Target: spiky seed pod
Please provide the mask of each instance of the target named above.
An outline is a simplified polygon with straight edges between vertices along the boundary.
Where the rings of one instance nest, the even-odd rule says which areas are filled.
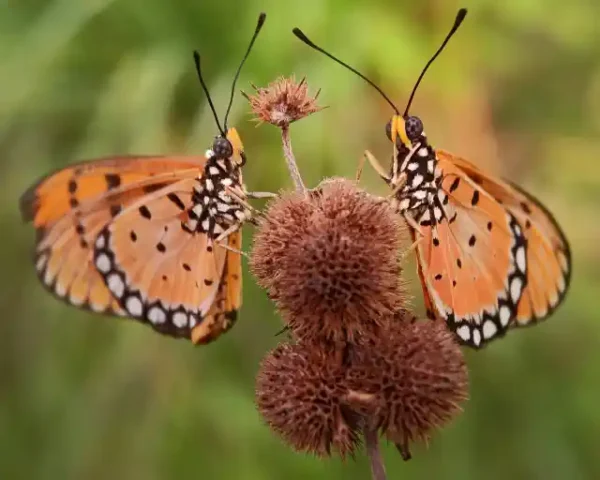
[[[297,339],[302,342],[356,343],[369,336],[377,335],[377,328],[406,303],[406,296],[401,284],[399,256],[403,228],[399,216],[392,211],[388,203],[357,188],[355,183],[342,179],[324,181],[318,188],[306,194],[296,193],[284,194],[269,205],[259,225],[251,254],[250,265],[260,285],[266,289],[281,311],[283,318]]]
[[[442,322],[430,321],[389,322],[389,331],[380,337],[375,348],[369,345],[354,349],[344,384],[353,395],[346,401],[356,411],[361,411],[371,418],[371,424],[377,425],[385,435],[397,445],[405,458],[410,456],[409,444],[414,441],[426,441],[432,432],[447,423],[461,411],[460,405],[468,396],[468,377],[466,365],[461,350],[451,334]],[[361,397],[370,400],[360,402]]]
[[[299,345],[281,344],[263,360],[256,382],[256,402],[259,411],[268,425],[284,439],[295,450],[314,454],[318,456],[328,456],[335,452],[342,456],[352,455],[360,442],[356,430],[350,423],[352,418],[340,402],[343,392],[344,370],[341,365],[317,350],[304,348]]]
[[[256,119],[260,123],[270,123],[281,128],[286,126],[300,119],[317,112],[324,108],[317,105],[318,92],[313,98],[308,95],[308,87],[304,79],[297,83],[294,77],[289,78],[281,77],[264,88],[253,87],[256,93],[252,95],[243,94],[250,103],[251,108]]]

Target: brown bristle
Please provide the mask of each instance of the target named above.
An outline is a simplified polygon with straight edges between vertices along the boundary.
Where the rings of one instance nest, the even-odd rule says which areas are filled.
[[[274,82],[263,88],[254,87],[256,92],[254,95],[250,95],[244,94],[250,103],[251,107],[256,119],[261,123],[270,123],[279,127],[284,127],[295,121],[317,112],[322,109],[316,103],[318,92],[314,97],[310,97],[308,93],[308,87],[305,81],[296,82],[295,77],[287,78],[281,77]]]
[[[343,381],[344,371],[339,363],[335,362],[317,350],[304,348],[299,345],[281,344],[263,360],[256,382],[256,403],[259,411],[269,426],[297,451],[312,453],[318,456],[328,456],[335,452],[342,456],[352,455],[360,442],[358,434],[348,421],[344,407],[340,402],[343,392]]]
[[[358,342],[362,337],[375,334],[378,327],[406,303],[401,281],[399,258],[402,228],[400,219],[386,203],[359,189],[350,181],[337,179],[324,182],[316,189],[306,194],[292,193],[283,195],[269,206],[259,226],[251,256],[251,267],[260,285],[267,289],[270,297],[276,302],[295,337],[302,341]]]
[[[353,409],[365,413],[371,412],[372,420],[390,440],[397,444],[403,455],[409,456],[409,444],[415,441],[426,441],[434,430],[447,423],[461,411],[460,405],[468,396],[468,378],[466,365],[461,350],[451,334],[443,323],[428,320],[414,322],[398,321],[390,323],[389,331],[380,337],[375,349],[372,345],[354,349],[351,363],[347,371],[346,384],[349,391],[354,392],[354,400],[349,402]],[[359,394],[372,397],[365,407],[355,399],[360,398]]]

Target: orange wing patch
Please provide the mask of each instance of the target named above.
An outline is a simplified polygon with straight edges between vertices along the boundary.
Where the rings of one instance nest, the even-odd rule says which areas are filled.
[[[430,208],[444,210],[444,217],[432,226],[420,227],[424,237],[418,246],[418,257],[424,284],[438,315],[444,318],[464,343],[474,347],[480,347],[486,342],[504,333],[516,314],[517,305],[527,281],[526,240],[517,221],[490,196],[453,165],[441,159],[437,165],[443,173],[442,186],[437,198],[437,204]],[[439,218],[438,212],[429,216]]]
[[[524,326],[532,324],[549,316],[564,299],[570,282],[571,272],[571,254],[567,239],[551,213],[536,199],[516,186],[496,178],[490,177],[469,162],[446,152],[438,152],[439,158],[453,163],[477,183],[517,219],[527,240],[527,263],[528,269],[527,284],[519,304],[514,326]]]
[[[191,335],[192,341],[197,344],[205,344],[211,342],[227,331],[235,324],[242,298],[241,255],[228,249],[226,253],[227,257],[223,274],[215,300],[210,310],[201,323],[192,330]],[[228,237],[228,246],[236,250],[241,250],[241,232],[237,231]]]

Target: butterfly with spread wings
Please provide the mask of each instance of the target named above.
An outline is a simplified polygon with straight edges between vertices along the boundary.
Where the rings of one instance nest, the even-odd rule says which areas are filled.
[[[247,197],[266,195],[248,193],[243,183],[241,169],[247,160],[237,130],[227,128],[227,119],[232,103],[235,83],[265,19],[262,13],[252,39],[233,81],[232,94],[222,128],[202,77],[198,52],[194,53],[197,72],[220,132],[205,156],[191,157],[132,156],[107,158],[75,164],[44,177],[23,194],[20,204],[23,220],[32,222],[38,234],[35,252],[35,266],[39,278],[50,292],[70,304],[97,312],[132,318],[149,325],[158,332],[175,337],[190,338],[196,345],[213,341],[234,324],[241,304],[241,225],[251,219],[251,208],[246,202]]]
[[[424,68],[412,92],[404,113],[400,112],[381,89],[359,72],[313,43],[297,28],[293,33],[304,42],[357,74],[376,89],[397,112],[386,126],[386,134],[393,144],[393,155],[390,170],[386,171],[369,151],[364,156],[393,190],[391,203],[406,220],[412,234],[417,255],[418,270],[424,293],[428,317],[444,319],[462,344],[477,348],[502,335],[511,327],[530,325],[547,317],[565,298],[571,275],[571,253],[566,237],[550,212],[534,197],[511,183],[485,173],[468,161],[432,147],[428,142],[421,119],[408,114],[416,89],[428,68],[466,17],[466,9],[461,9],[450,32],[440,47]]]

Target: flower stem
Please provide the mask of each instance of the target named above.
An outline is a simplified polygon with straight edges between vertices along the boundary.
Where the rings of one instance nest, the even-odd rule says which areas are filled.
[[[379,438],[377,429],[371,429],[365,425],[363,432],[365,439],[366,448],[367,454],[370,460],[371,470],[373,480],[386,480],[387,478],[384,464],[379,445]]]
[[[296,191],[303,192],[306,190],[301,177],[292,149],[291,140],[289,132],[289,125],[285,125],[281,127],[283,148],[284,154],[289,171],[295,186]]]

